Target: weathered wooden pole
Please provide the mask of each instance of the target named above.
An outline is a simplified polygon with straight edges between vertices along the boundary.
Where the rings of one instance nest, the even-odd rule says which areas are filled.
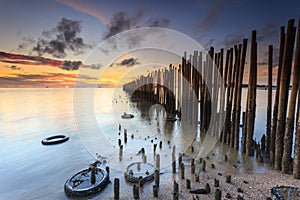
[[[175,179],[174,181],[173,196],[173,200],[178,200],[179,198],[179,187],[177,182],[176,181]]]
[[[119,184],[119,180],[120,179],[116,178],[114,180],[114,198],[115,200],[119,199],[119,191],[120,187]]]
[[[250,64],[250,68],[248,86],[247,112],[247,126],[246,133],[247,131],[246,142],[246,154],[249,156],[253,156],[254,152],[253,147],[253,142],[254,126],[255,122],[256,102],[256,95],[257,75],[257,49],[256,34],[256,30],[252,30],[251,43],[251,47]]]
[[[275,169],[277,170],[281,170],[282,168],[283,143],[284,136],[285,124],[287,109],[288,97],[290,80],[292,60],[293,56],[294,43],[295,39],[295,34],[294,19],[292,19],[288,21],[287,34],[285,40],[285,44],[283,60],[282,71],[280,81],[281,81],[280,88],[278,109],[277,122],[276,132],[275,149]]]
[[[291,162],[291,157],[293,142],[294,125],[295,117],[296,103],[298,90],[299,84],[298,86],[300,75],[300,19],[298,25],[297,37],[294,67],[293,74],[292,90],[290,96],[288,113],[284,135],[283,157],[282,158],[282,172],[287,173],[289,173],[290,167],[292,163]]]
[[[300,179],[300,80],[299,78],[299,82],[298,99],[298,106],[297,121],[296,132],[295,139],[294,152],[293,169],[293,177],[297,179]]]
[[[222,140],[224,143],[228,143],[227,142],[228,135],[230,131],[230,127],[231,109],[231,103],[230,99],[231,89],[231,82],[232,72],[233,64],[232,66],[233,56],[233,48],[231,48],[228,52],[227,50],[226,65],[228,66],[229,70],[227,76],[228,76],[227,81],[226,101],[226,108],[225,119],[225,123],[223,133]]]
[[[133,185],[133,196],[135,200],[139,199],[139,186],[135,185]]]
[[[272,77],[273,59],[273,45],[269,45],[268,50],[269,55],[268,60],[268,97],[267,114],[266,132],[267,141],[266,142],[266,153],[269,154],[270,152],[270,147],[271,131],[271,127],[272,107],[271,109],[272,103]],[[263,148],[262,150],[264,151]]]
[[[239,136],[240,126],[241,110],[242,92],[243,78],[244,74],[244,70],[246,55],[248,39],[243,39],[242,51],[241,55],[240,64],[239,78],[237,88],[238,92],[237,96],[236,113],[236,121],[234,131],[235,139],[234,144],[234,148],[237,149],[239,148]]]
[[[237,45],[234,46],[235,50],[235,62],[236,74],[234,78],[234,83],[233,90],[234,88],[233,101],[232,119],[231,129],[230,146],[233,147],[234,147],[235,139],[235,124],[237,123],[236,121],[237,103],[238,105],[237,99],[238,101],[238,85],[240,73],[240,65],[241,47],[242,49],[241,45],[237,46]]]
[[[160,181],[160,177],[159,170],[155,170],[154,175],[155,184],[158,188],[159,187]]]
[[[283,55],[284,51],[285,41],[286,34],[285,33],[285,28],[283,25],[280,30],[280,41],[279,58],[277,74],[276,92],[275,96],[273,110],[273,115],[271,132],[270,151],[270,157],[269,164],[272,166],[274,166],[275,162],[275,147],[276,131],[277,124],[278,104],[279,100],[280,82],[281,84],[280,80],[282,68]]]

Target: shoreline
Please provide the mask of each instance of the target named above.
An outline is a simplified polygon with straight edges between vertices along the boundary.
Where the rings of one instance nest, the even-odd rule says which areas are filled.
[[[172,174],[172,164],[162,169],[160,173],[160,181],[158,193],[158,197],[153,197],[153,189],[154,181],[145,183],[140,189],[140,199],[173,199],[173,183],[175,179],[179,186],[179,199],[199,199],[204,200],[215,199],[215,192],[217,188],[222,191],[222,199],[231,199],[226,197],[227,193],[229,193],[232,199],[237,199],[238,195],[244,199],[266,199],[271,198],[271,188],[278,186],[300,187],[300,180],[294,179],[292,175],[282,173],[278,171],[269,168],[266,163],[261,163],[261,168],[260,169],[253,165],[252,166],[247,164],[247,160],[256,159],[251,157],[245,158],[241,161],[229,158],[226,162],[212,151],[206,159],[206,171],[202,171],[202,165],[196,160],[196,174],[199,173],[199,182],[196,182],[195,174],[191,174],[191,170],[190,159],[186,154],[181,162],[185,164],[185,179],[181,178],[180,170],[178,170],[178,159],[176,162],[176,174]],[[120,182],[120,199],[128,200],[133,198],[133,184],[126,182],[124,176],[123,172],[115,169],[110,169],[110,181],[111,181],[103,191],[91,197],[93,199],[114,199],[114,178],[119,178]],[[203,189],[208,182],[212,191],[208,194],[190,194],[190,190]],[[186,184],[186,179],[189,179],[191,183],[191,189],[187,189]],[[226,176],[231,174],[231,183],[226,183]],[[214,186],[214,179],[219,179],[219,187]],[[238,188],[241,188],[242,192],[238,192]],[[215,168],[211,167],[212,162],[215,166]]]

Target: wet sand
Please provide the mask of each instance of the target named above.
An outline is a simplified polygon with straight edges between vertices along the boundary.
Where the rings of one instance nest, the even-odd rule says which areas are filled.
[[[140,188],[140,199],[167,199],[173,199],[173,183],[175,179],[179,186],[179,199],[215,199],[215,191],[218,188],[222,191],[222,199],[229,199],[227,194],[230,194],[231,199],[237,199],[238,195],[246,199],[266,199],[271,196],[270,190],[273,187],[281,185],[296,187],[300,187],[300,180],[293,179],[292,175],[288,175],[268,168],[267,164],[256,162],[255,158],[244,156],[235,150],[231,150],[227,145],[217,145],[215,149],[207,156],[203,158],[206,162],[206,171],[202,171],[202,165],[199,161],[195,161],[196,167],[196,174],[199,174],[199,182],[196,182],[195,174],[191,174],[191,168],[189,156],[186,155],[192,152],[187,152],[183,157],[183,162],[185,165],[185,179],[181,179],[180,171],[178,171],[178,159],[176,163],[177,168],[175,174],[172,173],[172,166],[170,165],[162,169],[161,170],[159,191],[157,198],[153,197],[153,188],[154,182],[149,182]],[[111,173],[110,178],[111,182],[103,192],[93,197],[93,199],[114,199],[113,192],[113,182],[114,178],[120,178],[120,199],[133,199],[133,184],[126,182],[122,171],[111,169]],[[203,189],[207,183],[210,183],[211,193],[207,194],[190,194],[190,190]],[[187,189],[186,184],[186,179],[191,180],[191,189]],[[231,174],[231,183],[226,183],[226,176]],[[219,179],[219,187],[214,186],[214,179]],[[224,161],[224,154],[228,155],[228,160]],[[215,168],[212,168],[211,164],[215,164]],[[239,187],[242,191],[238,192]]]

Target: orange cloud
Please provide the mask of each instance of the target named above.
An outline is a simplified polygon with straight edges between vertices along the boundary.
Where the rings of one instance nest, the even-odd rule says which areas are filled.
[[[268,72],[268,68],[265,69],[261,71],[260,70],[260,74],[267,74]],[[278,70],[278,66],[274,66],[272,69],[273,72]]]
[[[109,19],[101,13],[100,13],[99,9],[91,6],[92,7],[87,7],[87,4],[85,3],[80,3],[75,1],[69,0],[58,0],[60,3],[70,7],[78,11],[88,14],[97,18],[98,19],[105,25],[109,24]]]

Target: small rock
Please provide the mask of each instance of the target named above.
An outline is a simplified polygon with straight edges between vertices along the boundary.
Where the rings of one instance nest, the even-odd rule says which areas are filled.
[[[243,189],[239,188],[237,188],[237,192],[242,193],[243,193]]]
[[[230,198],[228,199],[232,198],[232,195],[229,193],[227,193],[226,196],[226,198]]]

